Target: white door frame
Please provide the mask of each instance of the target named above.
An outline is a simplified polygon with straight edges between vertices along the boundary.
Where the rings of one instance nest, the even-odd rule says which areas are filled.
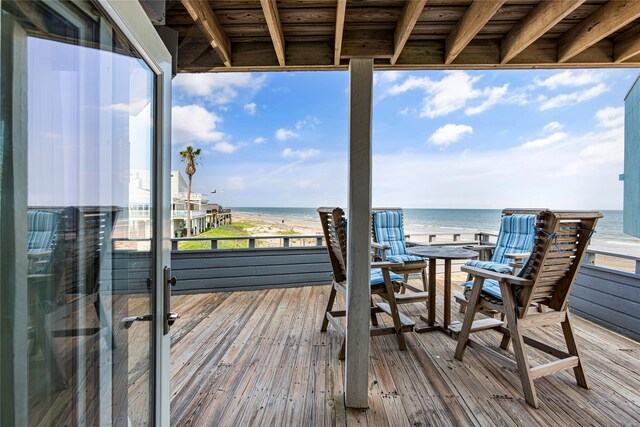
[[[154,376],[151,380],[155,400],[154,404],[153,423],[158,426],[169,426],[170,418],[169,386],[170,346],[169,334],[163,335],[164,299],[163,269],[171,263],[170,217],[171,119],[171,82],[172,58],[138,1],[101,0],[100,4],[106,13],[129,40],[156,75],[156,82],[154,90],[154,97],[156,108],[154,117],[155,171],[153,178],[154,189],[153,200],[154,248],[156,256],[154,267],[155,276],[153,313],[155,342],[152,361]]]

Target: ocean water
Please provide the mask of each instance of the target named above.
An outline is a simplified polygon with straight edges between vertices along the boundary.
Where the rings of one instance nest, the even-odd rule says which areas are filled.
[[[405,233],[410,234],[451,234],[455,233],[470,234],[479,231],[494,233],[499,232],[501,210],[497,209],[404,209]],[[640,239],[627,235],[623,233],[623,218],[622,211],[614,210],[601,211],[604,216],[598,223],[591,246],[593,248],[631,255],[640,256]],[[318,215],[315,208],[279,208],[240,207],[232,208],[232,212],[238,212],[271,216],[284,219],[298,219],[318,221]]]

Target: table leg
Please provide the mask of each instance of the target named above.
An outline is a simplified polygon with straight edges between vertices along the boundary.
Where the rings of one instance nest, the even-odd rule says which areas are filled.
[[[444,327],[445,331],[447,330],[449,325],[451,321],[451,259],[445,259],[444,272]]]
[[[428,325],[432,327],[435,323],[436,313],[436,268],[437,258],[429,258],[429,274],[428,281],[429,287],[428,294],[429,292],[428,307]]]

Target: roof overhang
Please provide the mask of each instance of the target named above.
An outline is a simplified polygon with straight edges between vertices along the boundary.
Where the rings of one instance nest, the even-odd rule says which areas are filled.
[[[346,70],[350,58],[365,57],[374,58],[375,69],[491,69],[640,67],[640,0],[547,0],[255,0],[173,0],[167,6],[166,25],[179,33],[178,72],[321,70]]]

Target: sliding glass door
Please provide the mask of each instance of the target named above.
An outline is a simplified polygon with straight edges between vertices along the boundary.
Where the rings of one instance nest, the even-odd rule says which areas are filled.
[[[0,161],[0,341],[0,425],[135,425],[166,424],[162,400],[168,398],[168,339],[163,330],[163,266],[170,264],[163,239],[168,202],[163,199],[166,164],[161,163],[167,143],[167,92],[166,54],[138,2],[2,1]]]

